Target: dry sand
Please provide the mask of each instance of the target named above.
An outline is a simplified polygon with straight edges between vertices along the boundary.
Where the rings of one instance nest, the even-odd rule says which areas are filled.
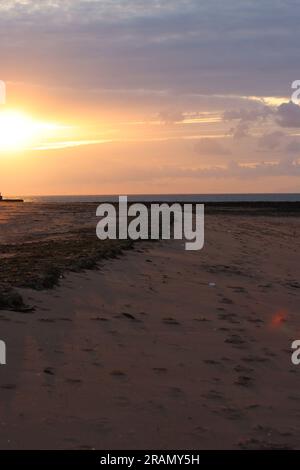
[[[299,218],[211,215],[206,218],[205,247],[201,252],[185,252],[182,241],[144,243],[119,258],[102,262],[99,270],[68,274],[59,287],[43,292],[25,289],[21,291],[27,304],[36,305],[35,311],[28,313],[0,311],[0,338],[7,343],[7,366],[0,366],[0,449],[50,448],[65,449],[183,449],[300,448],[300,404],[299,381],[300,367],[291,364],[291,341],[300,338],[299,293]]]

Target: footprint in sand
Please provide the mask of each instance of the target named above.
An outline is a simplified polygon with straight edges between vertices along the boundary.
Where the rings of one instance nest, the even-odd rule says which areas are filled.
[[[42,319],[38,319],[37,321],[47,323],[55,323],[55,320],[50,318],[40,318]]]
[[[240,346],[246,343],[245,342],[241,337],[242,336],[237,335],[233,334],[235,335],[231,335],[227,338],[226,338],[224,342],[227,343],[231,344],[235,346]]]
[[[232,324],[236,324],[241,323],[237,320],[235,320],[236,314],[232,313],[223,313],[218,315],[218,318],[221,320],[227,321]]]
[[[243,357],[242,360],[246,362],[255,363],[261,363],[266,362],[270,359],[266,359],[268,358],[252,355],[248,355],[250,356]]]
[[[162,374],[166,373],[167,372],[167,368],[161,367],[154,367],[152,370],[157,373]]]
[[[211,391],[210,389],[207,393],[203,394],[202,395],[203,398],[211,400],[224,400],[224,396],[219,392],[213,389]]]
[[[242,365],[238,365],[234,367],[234,371],[238,373],[247,373],[245,374],[249,373],[254,372],[254,369],[250,368],[251,367],[246,367]]]
[[[118,370],[114,370],[110,372],[110,375],[117,378],[124,378],[126,377],[126,373],[122,372],[124,371]]]
[[[140,319],[136,318],[133,314],[126,312],[122,312],[122,313],[115,315],[114,314],[114,318],[122,319],[126,319],[132,322],[140,323],[141,321]]]
[[[174,398],[182,398],[184,397],[184,393],[182,389],[178,387],[170,387],[169,390],[169,395]]]
[[[16,384],[5,384],[0,386],[2,387],[0,388],[8,390],[12,390],[17,388]]]
[[[221,409],[217,410],[215,410],[216,413],[221,415],[230,420],[240,420],[243,416],[240,410],[237,409],[233,407],[229,407],[221,407]]]
[[[179,326],[180,324],[180,322],[179,322],[175,319],[171,317],[167,317],[163,319],[162,322],[168,325]]]
[[[284,443],[279,443],[263,440],[252,438],[248,439],[246,439],[238,441],[238,446],[243,449],[246,450],[290,450],[293,448],[292,447]]]
[[[220,362],[215,360],[210,359],[206,359],[202,361],[205,363],[211,365],[220,365]]]
[[[247,387],[251,386],[252,384],[252,378],[248,376],[239,376],[237,380],[233,383],[236,385]]]
[[[95,321],[107,322],[110,320],[104,317],[91,317],[90,320]]]
[[[66,381],[67,382],[71,384],[77,384],[82,383],[82,380],[80,379],[67,378]]]

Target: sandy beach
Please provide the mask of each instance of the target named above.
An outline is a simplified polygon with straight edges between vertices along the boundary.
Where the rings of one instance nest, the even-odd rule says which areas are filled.
[[[63,273],[58,285],[49,290],[17,289],[28,309],[0,311],[1,338],[7,344],[7,365],[0,368],[0,448],[5,449],[249,449],[300,448],[299,425],[300,412],[299,367],[291,363],[291,342],[300,338],[299,300],[299,217],[276,215],[239,215],[218,213],[206,215],[205,246],[202,251],[186,252],[181,241],[142,242],[111,259],[99,260],[97,269]],[[49,208],[26,204],[1,208],[1,263],[6,261],[5,246],[16,247],[12,259],[21,245],[27,252],[31,243],[51,243],[73,228],[90,230],[90,208],[80,206],[80,227],[60,215],[52,208],[53,217],[49,220]],[[1,283],[8,281],[2,268]]]

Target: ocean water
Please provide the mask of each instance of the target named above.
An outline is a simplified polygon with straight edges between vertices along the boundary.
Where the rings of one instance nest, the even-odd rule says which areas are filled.
[[[264,193],[258,194],[252,193],[250,194],[176,194],[128,195],[128,201],[139,202],[159,201],[166,202],[172,202],[176,201],[183,202],[203,203],[212,202],[295,202],[300,202],[300,193]],[[25,202],[50,203],[96,202],[118,202],[118,195],[71,195],[69,196],[21,196]]]

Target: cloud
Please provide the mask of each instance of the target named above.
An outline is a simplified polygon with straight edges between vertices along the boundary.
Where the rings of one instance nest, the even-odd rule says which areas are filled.
[[[234,139],[241,139],[249,136],[250,126],[248,122],[246,122],[240,121],[236,126],[236,127],[231,128],[229,132],[232,135]]]
[[[180,93],[227,94],[265,96],[286,96],[292,78],[297,78],[298,65],[296,60],[300,35],[297,15],[293,12],[296,7],[294,0],[253,2],[206,0],[107,0],[2,0],[0,6],[1,66],[9,76],[51,84],[59,82],[83,88],[98,86],[105,88],[159,88],[172,90],[176,96]]]
[[[236,138],[240,139],[251,135],[251,130],[258,127],[262,130],[265,125],[269,130],[270,126],[274,128],[274,130],[263,135],[258,140],[258,145],[265,150],[274,150],[279,147],[282,139],[285,136],[283,132],[278,130],[278,126],[282,128],[300,128],[300,106],[291,102],[283,103],[278,106],[259,105],[255,108],[249,109],[247,107],[237,110],[228,110],[224,112],[223,117],[224,122],[228,121],[236,123],[235,127],[231,128],[229,132]]]
[[[44,150],[48,150],[63,149],[73,147],[85,146],[103,144],[109,143],[112,141],[103,139],[102,140],[98,139],[96,140],[82,140],[64,141],[60,141],[48,143],[39,144],[39,145],[31,147],[29,150],[33,150],[37,151]]]
[[[281,127],[290,128],[296,128],[300,127],[300,106],[295,104],[294,103],[290,101],[289,103],[284,103],[280,105],[277,109],[277,114],[276,116],[277,122]]]
[[[190,174],[197,175],[198,177],[225,178],[249,179],[274,177],[275,176],[287,176],[300,177],[300,162],[293,158],[285,157],[276,162],[265,162],[248,165],[241,164],[232,160],[227,166],[222,168],[218,167],[214,167],[203,169],[193,170]]]
[[[252,109],[244,108],[236,110],[229,110],[224,112],[223,117],[224,120],[239,120],[240,122],[249,123],[256,121],[259,119],[263,120],[269,117],[273,112],[272,108],[266,105],[262,104],[256,104]]]
[[[263,123],[274,114],[273,108],[262,103],[253,103],[249,100],[248,107],[243,108],[225,111],[223,115],[223,119],[226,123],[226,121],[236,122],[235,126],[228,131],[235,139],[239,139],[244,138],[250,136],[251,126],[258,123]]]
[[[183,121],[184,119],[184,115],[181,111],[175,110],[164,110],[166,111],[161,111],[158,116],[159,120],[162,122],[166,124],[175,124]]]
[[[224,156],[226,155],[230,155],[231,153],[228,149],[215,139],[211,138],[203,138],[205,139],[201,139],[196,143],[194,147],[197,154],[205,156],[215,156],[220,155]]]
[[[285,136],[284,132],[278,131],[274,131],[269,133],[265,134],[258,139],[258,146],[264,150],[274,150],[281,146],[282,140]]]
[[[285,148],[285,150],[289,153],[299,153],[300,155],[300,142],[295,140],[294,140],[288,144],[287,145]]]

